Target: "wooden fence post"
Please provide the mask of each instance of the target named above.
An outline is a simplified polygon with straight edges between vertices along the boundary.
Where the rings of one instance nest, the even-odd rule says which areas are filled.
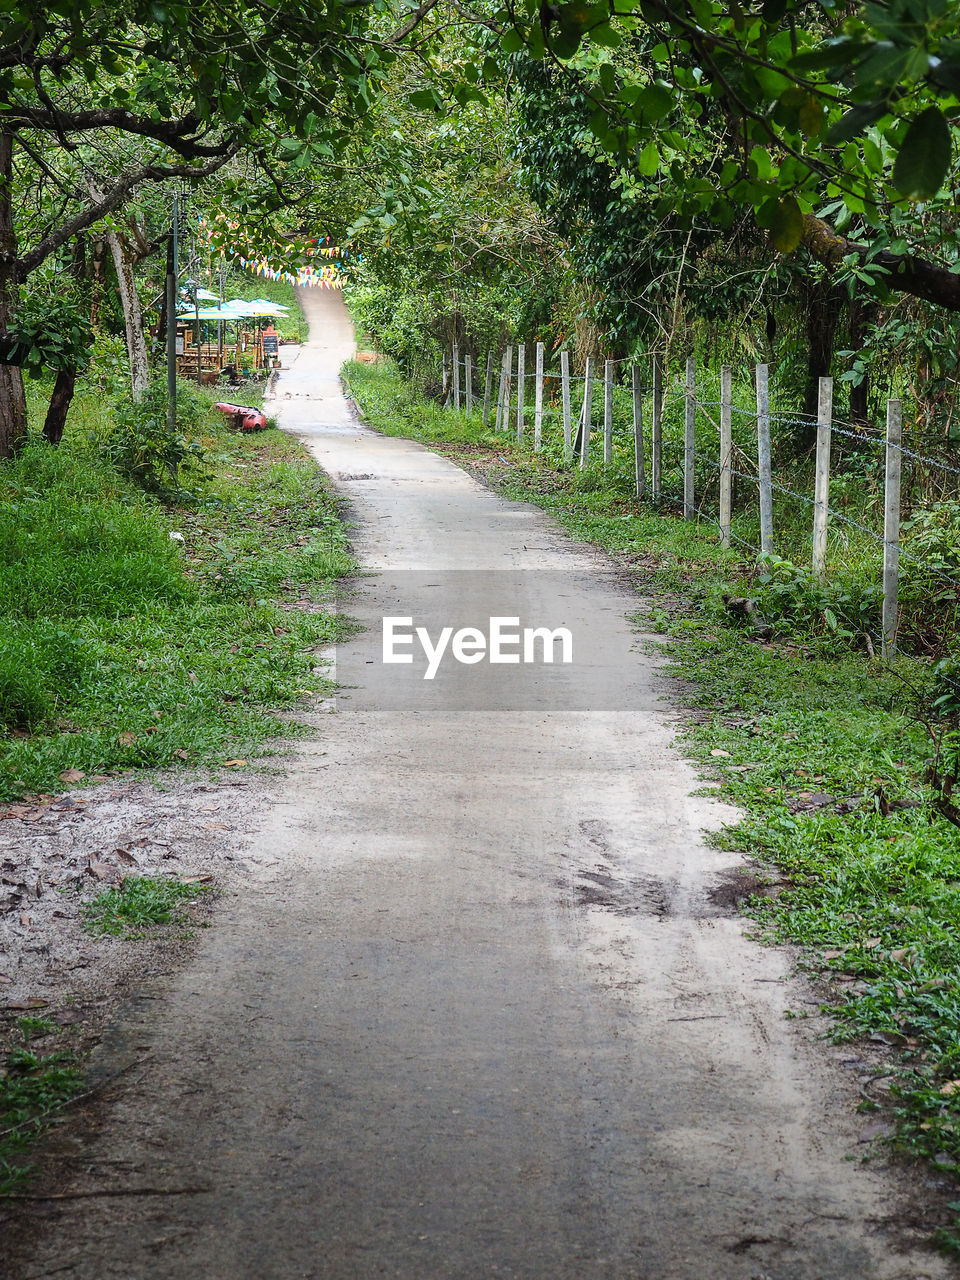
[[[536,366],[534,440],[534,447],[536,452],[540,451],[542,447],[543,395],[544,389],[544,345],[541,341],[536,346]]]
[[[518,381],[517,396],[516,437],[518,442],[522,441],[524,437],[525,359],[525,344],[518,345],[517,366],[517,377]]]
[[[725,364],[721,369],[720,446],[719,517],[722,547],[729,548],[731,544],[732,514],[732,368]]]
[[[695,462],[695,399],[696,361],[694,356],[687,357],[686,366],[684,416],[683,502],[684,518],[690,520],[695,519],[695,478],[694,474]]]
[[[821,580],[825,575],[829,505],[829,482],[831,443],[833,391],[833,378],[819,378],[817,438],[816,444],[815,497],[812,547],[812,573]]]
[[[507,416],[507,405],[509,401],[508,385],[512,360],[512,349],[508,347],[501,360],[501,366],[495,422],[495,431],[499,432],[504,426]]]
[[[505,355],[506,378],[505,389],[505,396],[501,426],[503,430],[510,431],[510,408],[512,400],[513,357],[514,349],[512,345],[507,348]]]
[[[608,467],[612,461],[613,390],[614,368],[614,361],[606,359],[604,367],[604,416],[603,439],[603,450],[604,468]]]
[[[768,368],[767,364],[757,364],[756,369],[756,383],[759,485],[760,505],[760,527],[761,553],[772,555],[774,550],[772,486]]]
[[[564,459],[567,463],[572,459],[573,453],[571,435],[571,411],[570,386],[569,351],[563,349],[560,354],[561,366],[562,400],[564,451]]]
[[[472,413],[473,407],[472,364],[472,358],[470,354],[466,354],[464,359],[465,363],[465,407],[467,414]]]
[[[455,410],[459,410],[461,406],[461,391],[460,372],[459,349],[458,344],[454,344],[452,350],[453,374],[453,402]]]
[[[660,502],[662,491],[662,419],[663,397],[663,370],[662,357],[655,353],[652,364],[652,409],[651,432],[651,491],[654,502]]]
[[[593,357],[587,357],[585,365],[584,395],[582,416],[580,468],[585,469],[588,463],[592,413],[592,399]]]
[[[640,379],[640,367],[636,364],[632,364],[631,372],[635,475],[636,498],[641,499],[645,496],[646,485],[643,434],[642,405],[642,385]]]
[[[494,357],[491,349],[487,355],[485,375],[484,392],[482,416],[482,424],[485,429],[488,427],[490,406],[492,392],[493,366]]]
[[[898,616],[899,543],[900,511],[902,412],[901,401],[890,398],[887,402],[885,476],[883,581],[882,624],[882,652],[885,659],[896,653],[896,639]]]

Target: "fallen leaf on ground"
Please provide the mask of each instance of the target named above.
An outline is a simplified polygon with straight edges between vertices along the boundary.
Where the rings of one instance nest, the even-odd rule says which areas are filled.
[[[723,749],[713,749],[710,753],[712,757],[719,757],[730,758],[731,753]]]
[[[960,1079],[954,1079],[943,1084],[940,1089],[940,1093],[945,1096],[950,1096],[960,1091]]]
[[[232,759],[224,762],[224,767],[241,767],[246,765],[247,761],[244,759]]]
[[[126,863],[136,865],[137,860],[131,853],[124,849],[120,848],[116,848],[113,852],[113,856]]]
[[[131,746],[137,741],[137,735],[130,731],[123,731],[118,736],[118,741],[121,746]]]
[[[60,773],[59,777],[62,782],[69,783],[78,782],[87,776],[84,771],[74,768],[70,768]]]
[[[31,921],[31,917],[26,913],[22,913],[20,916],[20,924],[25,927],[30,925]]]
[[[98,879],[105,880],[115,878],[118,874],[117,869],[113,865],[91,860],[89,865],[91,873]]]
[[[192,876],[182,878],[182,882],[186,884],[192,884],[209,883],[213,881],[213,876],[209,874],[204,874],[200,875]]]
[[[24,1001],[14,1002],[8,1004],[4,1007],[6,1011],[24,1011],[46,1007],[49,1005],[49,1001],[39,998],[31,998]]]
[[[189,760],[189,755],[187,751],[183,749],[177,749],[172,753],[175,758],[185,761]]]
[[[39,807],[29,808],[21,806],[16,806],[8,811],[10,816],[18,818],[22,821],[27,822],[35,822],[39,820],[43,817],[44,811]]]

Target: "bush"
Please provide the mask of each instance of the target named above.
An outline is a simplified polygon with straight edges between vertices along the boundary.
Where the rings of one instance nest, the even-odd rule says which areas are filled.
[[[946,500],[936,503],[928,509],[917,513],[902,524],[904,550],[913,558],[924,562],[929,568],[952,577],[960,573],[960,502]]]
[[[879,629],[882,594],[881,585],[857,579],[825,581],[815,577],[811,571],[772,555],[760,556],[764,570],[756,579],[756,603],[765,620],[773,626],[801,634],[831,634],[843,639],[851,639],[865,632],[875,632]]]
[[[201,472],[204,449],[187,437],[203,423],[209,409],[209,403],[193,384],[178,381],[177,396],[176,429],[171,431],[167,418],[167,390],[165,380],[153,379],[143,400],[135,404],[127,397],[113,403],[113,427],[101,441],[101,453],[119,473],[149,493],[170,497],[178,492],[181,467],[190,467]]]

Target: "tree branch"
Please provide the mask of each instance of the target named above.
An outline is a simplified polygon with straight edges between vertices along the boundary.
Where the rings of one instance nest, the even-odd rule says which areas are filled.
[[[5,124],[53,132],[60,138],[69,133],[91,131],[106,128],[115,128],[127,133],[152,139],[165,144],[185,159],[198,159],[219,156],[235,146],[235,138],[230,133],[217,143],[209,144],[198,142],[195,136],[203,123],[192,113],[173,121],[157,121],[137,115],[122,108],[109,108],[80,111],[64,111],[58,108],[42,110],[22,105],[11,105],[5,116]]]
[[[398,44],[410,34],[421,22],[424,17],[435,7],[439,0],[423,0],[420,6],[413,12],[408,20],[386,38],[383,43],[389,46]]]
[[[815,258],[829,269],[837,268],[845,256],[855,254],[861,261],[884,268],[887,273],[882,282],[892,289],[920,298],[951,310],[960,312],[960,276],[947,268],[910,254],[896,254],[888,250],[871,253],[868,246],[852,241],[841,235],[821,219],[809,214],[803,218],[804,228],[802,243]]]
[[[172,166],[157,164],[145,165],[124,175],[106,191],[100,199],[95,200],[56,230],[52,232],[33,249],[18,260],[15,271],[17,281],[21,282],[54,251],[66,243],[79,232],[86,229],[120,206],[133,190],[142,183],[150,181],[163,181],[172,177],[199,178],[208,176],[224,165],[235,151],[219,156],[202,166],[178,165]]]

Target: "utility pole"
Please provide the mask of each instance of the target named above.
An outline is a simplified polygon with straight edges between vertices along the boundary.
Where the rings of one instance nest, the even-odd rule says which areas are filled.
[[[165,288],[166,292],[167,346],[167,393],[168,397],[167,414],[168,428],[172,434],[176,429],[176,400],[177,396],[176,349],[179,256],[179,194],[174,193],[172,226],[168,249]]]

